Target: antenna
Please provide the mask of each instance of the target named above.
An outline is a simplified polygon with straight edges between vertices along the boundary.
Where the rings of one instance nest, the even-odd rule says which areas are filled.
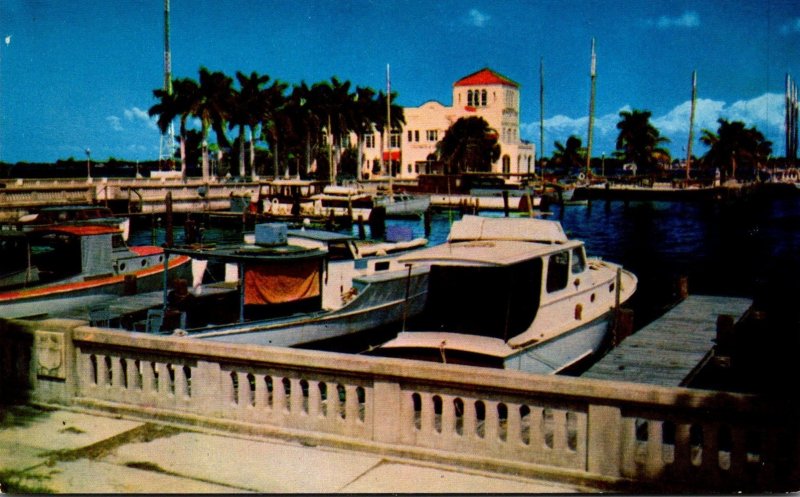
[[[173,95],[171,65],[169,16],[170,8],[169,0],[164,0],[164,87],[164,91],[169,95]],[[175,148],[175,139],[174,124],[170,123],[166,132],[161,135],[160,141],[159,164],[165,161],[169,164],[170,169],[174,169],[174,163],[173,159]]]
[[[543,57],[540,57],[540,149],[539,153],[540,161],[540,167],[543,167],[543,161],[545,152],[544,139],[544,76]],[[539,173],[543,175],[544,171],[543,170]]]

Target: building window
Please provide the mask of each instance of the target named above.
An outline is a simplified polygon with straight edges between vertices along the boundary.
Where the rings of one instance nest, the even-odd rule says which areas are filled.
[[[375,146],[375,138],[374,134],[369,134],[365,135],[365,147],[368,148],[374,148]]]
[[[467,95],[467,105],[469,106],[473,106],[473,94],[472,90],[468,90]]]
[[[410,164],[407,164],[407,172],[410,173],[412,172],[412,164],[408,163]]]
[[[399,148],[400,146],[401,139],[400,134],[399,132],[393,132],[390,137],[390,148]]]
[[[482,106],[486,106],[487,104],[487,92],[486,90],[482,90],[481,95],[481,104]]]
[[[412,130],[408,130],[407,133],[407,141],[410,142],[412,141]]]
[[[415,130],[414,133],[414,140],[415,142],[419,142],[419,130]]]
[[[503,173],[510,173],[510,157],[506,155],[502,157],[502,169]]]
[[[427,141],[430,142],[434,142],[438,141],[438,130],[427,130],[426,134],[427,136]]]

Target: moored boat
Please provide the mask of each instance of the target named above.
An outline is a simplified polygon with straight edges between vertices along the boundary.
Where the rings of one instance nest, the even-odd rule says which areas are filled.
[[[533,218],[489,218],[466,216],[454,224],[445,244],[414,252],[400,258],[400,263],[430,268],[428,295],[424,310],[396,337],[371,352],[376,355],[495,367],[547,374],[560,372],[577,364],[600,350],[607,336],[614,309],[625,303],[636,290],[638,278],[618,265],[595,258],[587,259],[582,241],[568,239],[559,222]]]
[[[123,240],[127,241],[130,233],[130,218],[116,216],[108,207],[93,205],[67,205],[65,206],[51,206],[42,208],[37,212],[20,217],[14,225],[27,231],[55,225],[86,225],[90,224],[99,225],[117,226],[122,232]]]
[[[61,314],[71,309],[89,306],[101,300],[107,300],[107,295],[123,295],[135,285],[137,292],[160,289],[165,279],[175,277],[188,268],[189,258],[180,256],[170,257],[166,262],[163,248],[151,246],[127,247],[118,228],[104,225],[58,225],[38,228],[28,232],[0,231],[0,257],[4,262],[0,275],[0,317],[15,318]]]
[[[291,234],[279,225],[260,225],[256,227],[255,243],[204,249],[173,248],[166,251],[211,264],[225,264],[234,271],[230,283],[237,291],[238,319],[219,319],[213,322],[197,322],[192,311],[205,307],[201,304],[193,309],[177,309],[188,314],[186,333],[192,337],[217,341],[278,346],[296,346],[380,327],[418,314],[424,304],[427,287],[427,268],[410,269],[397,261],[397,256],[360,257],[352,259],[343,254],[349,251],[349,237],[330,233],[323,236],[315,230]],[[190,300],[202,299],[202,292],[196,292]],[[334,251],[325,248],[340,245]],[[220,308],[215,317],[223,317]]]

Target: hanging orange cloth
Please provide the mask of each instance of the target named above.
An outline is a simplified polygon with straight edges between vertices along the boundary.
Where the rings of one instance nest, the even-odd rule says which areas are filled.
[[[254,304],[259,305],[291,302],[320,295],[320,282],[319,261],[315,260],[295,261],[289,263],[267,264],[247,267],[244,278],[245,284],[245,305]]]

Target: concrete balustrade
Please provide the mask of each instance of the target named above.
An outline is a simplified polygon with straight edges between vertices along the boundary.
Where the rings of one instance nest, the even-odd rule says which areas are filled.
[[[309,351],[206,342],[180,337],[163,337],[91,328],[78,321],[50,320],[38,322],[0,321],[0,350],[15,352],[0,354],[3,387],[23,385],[34,401],[65,406],[75,405],[272,435],[277,434],[387,454],[394,454],[539,476],[545,475],[614,488],[653,486],[660,489],[791,489],[798,480],[798,418],[790,406],[749,395],[563,377],[537,376],[516,372]]]

